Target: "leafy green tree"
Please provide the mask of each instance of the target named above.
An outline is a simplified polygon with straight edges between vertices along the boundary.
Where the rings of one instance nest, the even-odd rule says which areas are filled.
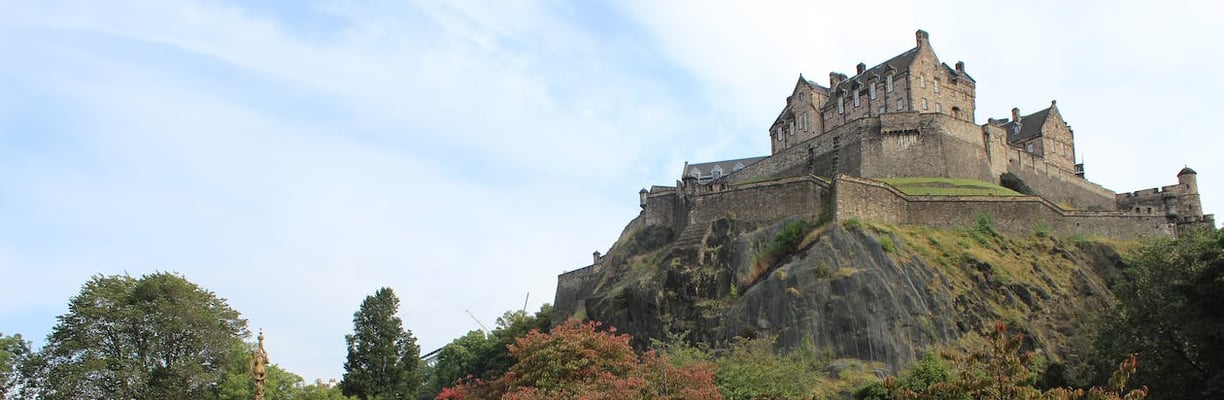
[[[808,399],[811,391],[817,383],[816,378],[820,375],[811,352],[800,349],[784,354],[775,353],[773,347],[775,341],[771,338],[762,338],[756,339],[738,338],[726,354],[716,359],[717,370],[716,379],[723,396],[729,399]]]
[[[136,279],[129,276],[93,276],[83,287],[78,295],[70,299],[68,313],[60,316],[45,345],[31,360],[22,377],[33,392],[29,395],[44,399],[154,399],[212,398],[214,384],[221,379],[234,347],[247,334],[246,321],[221,298],[178,275],[170,273],[153,273]]]
[[[401,319],[397,316],[399,300],[390,288],[383,287],[365,299],[354,316],[354,333],[345,337],[349,352],[344,366],[345,371],[340,387],[344,395],[357,397],[361,399],[415,399],[421,383],[418,371],[419,348],[410,331],[404,329]]]
[[[20,334],[15,334],[11,336],[6,336],[0,332],[0,400],[11,398],[12,394],[17,391],[17,386],[20,380],[20,369],[24,364],[25,360],[30,356],[30,346],[28,342],[24,340]]]
[[[1113,290],[1121,300],[1116,314],[1104,320],[1108,327],[1102,330],[1098,342],[1100,371],[1108,370],[1109,362],[1134,352],[1144,365],[1135,378],[1152,385],[1154,399],[1224,399],[1224,234],[1220,231],[1200,231],[1181,235],[1178,239],[1157,241],[1143,248],[1124,271],[1126,279]]]
[[[471,377],[489,380],[497,378],[507,371],[515,361],[508,350],[508,346],[514,343],[516,338],[522,337],[533,330],[547,333],[551,323],[552,305],[544,304],[533,316],[521,311],[507,312],[497,319],[497,327],[487,337],[483,332],[473,331],[455,340],[440,350],[425,392],[431,397],[436,394],[443,388],[454,384],[461,379]]]

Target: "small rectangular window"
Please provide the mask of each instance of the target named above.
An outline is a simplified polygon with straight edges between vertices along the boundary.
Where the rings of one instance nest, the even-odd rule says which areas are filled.
[[[896,111],[903,111],[904,107],[904,104],[902,99],[898,99],[896,102]]]
[[[919,83],[921,88],[926,88],[926,85],[924,75],[919,75]]]
[[[839,95],[838,100],[838,113],[839,115],[844,113],[844,100],[843,96]]]
[[[921,101],[921,106],[923,110],[929,110],[927,98],[923,98]]]
[[[886,107],[882,106],[881,105],[878,109],[878,114],[882,114],[886,112]]]
[[[861,105],[860,96],[860,92],[856,89],[853,94],[854,104],[855,107],[859,107]]]
[[[937,79],[933,79],[933,85],[934,93],[938,94],[939,92],[940,94],[940,89],[939,80]]]
[[[872,83],[869,87],[869,98],[874,101],[877,97],[877,91],[876,84]]]
[[[937,113],[941,113],[942,112],[942,108],[940,103],[937,102],[935,105],[935,110]]]
[[[885,82],[886,88],[886,92],[890,92],[889,93],[893,92],[893,88],[894,82],[893,84],[894,77],[891,73],[887,75]]]

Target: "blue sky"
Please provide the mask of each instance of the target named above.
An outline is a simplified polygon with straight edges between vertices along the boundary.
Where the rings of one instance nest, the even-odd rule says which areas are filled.
[[[1212,186],[1224,172],[1214,118],[1224,106],[1224,49],[1217,5],[1192,3],[1062,2],[885,3],[866,9],[847,3],[624,2],[324,1],[0,1],[0,332],[23,334],[39,343],[90,275],[176,271],[225,298],[257,328],[264,328],[273,360],[308,379],[340,377],[351,317],[361,300],[381,286],[391,286],[402,299],[401,316],[427,352],[477,327],[465,309],[489,324],[507,310],[551,302],[557,273],[589,264],[592,250],[605,251],[637,211],[637,189],[674,182],[683,164],[768,154],[768,129],[799,74],[823,83],[830,71],[851,72],[859,61],[874,65],[913,46],[914,29],[926,29],[942,62],[963,61],[978,83],[978,123],[1019,108],[1027,115],[1054,100],[1073,127],[1090,179],[1118,192],[1173,184],[1183,164],[1197,169],[1206,211],[1224,210],[1224,189]]]

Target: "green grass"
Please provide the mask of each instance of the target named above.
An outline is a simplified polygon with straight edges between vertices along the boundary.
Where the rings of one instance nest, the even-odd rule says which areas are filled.
[[[1021,196],[1022,194],[998,185],[971,179],[937,178],[883,178],[875,180],[891,185],[907,195],[932,195],[955,196]]]

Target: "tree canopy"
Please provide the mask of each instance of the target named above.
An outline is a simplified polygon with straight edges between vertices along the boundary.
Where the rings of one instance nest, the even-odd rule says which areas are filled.
[[[348,349],[344,375],[340,387],[344,395],[357,397],[361,399],[392,398],[410,399],[416,397],[421,383],[418,371],[419,348],[411,332],[405,329],[401,319],[397,316],[399,300],[391,289],[384,287],[365,299],[353,319],[354,333],[345,337]]]
[[[11,336],[7,336],[0,332],[0,400],[10,398],[11,393],[15,391],[20,380],[20,369],[30,354],[30,347],[28,342],[24,340],[20,334],[15,334]]]
[[[83,287],[78,295],[70,299],[68,313],[60,316],[45,345],[28,363],[24,379],[30,395],[45,399],[160,398],[211,398],[214,383],[220,379],[233,347],[247,335],[246,321],[221,298],[173,273],[154,273],[137,278],[126,276],[93,276]]]
[[[1146,247],[1128,263],[1125,281],[1115,290],[1120,302],[1115,314],[1106,319],[1098,345],[1102,352],[1101,360],[1116,359],[1135,352],[1144,366],[1138,372],[1137,379],[1152,386],[1154,399],[1211,399],[1224,398],[1224,234],[1220,230],[1185,234],[1178,238],[1158,241]]]

